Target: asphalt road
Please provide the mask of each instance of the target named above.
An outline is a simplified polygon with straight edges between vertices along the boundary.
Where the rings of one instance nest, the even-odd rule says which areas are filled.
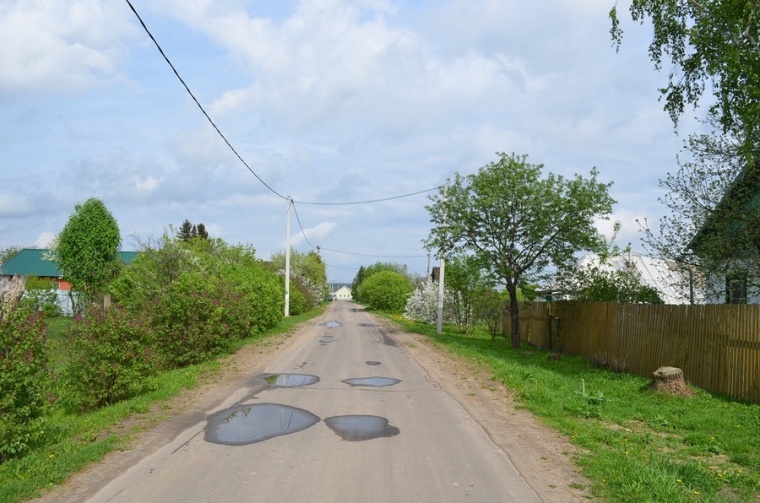
[[[490,440],[484,429],[415,362],[383,329],[376,319],[349,303],[336,302],[307,331],[302,343],[280,354],[262,374],[252,374],[248,383],[207,414],[207,419],[193,426],[106,485],[89,502],[395,502],[531,502],[540,500],[515,468],[507,455]]]

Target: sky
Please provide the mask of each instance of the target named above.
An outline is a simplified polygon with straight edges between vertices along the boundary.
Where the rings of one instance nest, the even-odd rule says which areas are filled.
[[[676,130],[658,99],[669,69],[657,72],[646,54],[652,28],[630,21],[625,3],[619,3],[625,37],[618,52],[610,41],[608,12],[615,0],[416,0],[130,0],[197,100],[245,163],[236,156],[190,97],[124,0],[3,0],[0,4],[0,246],[48,247],[78,205],[93,196],[102,200],[119,223],[123,250],[133,250],[187,220],[205,225],[210,235],[232,244],[252,245],[262,260],[286,249],[288,196],[295,201],[291,217],[291,247],[304,253],[319,247],[331,282],[350,282],[360,266],[382,261],[406,264],[411,273],[427,274],[428,257],[422,243],[430,231],[428,192],[397,198],[437,187],[456,174],[469,174],[497,159],[497,152],[527,154],[528,161],[565,176],[587,175],[594,166],[617,202],[610,221],[599,221],[598,229],[610,237],[613,220],[623,224],[616,242],[643,252],[637,219],[655,224],[665,212],[658,180],[677,168],[676,158],[687,136],[700,126],[688,111]],[[378,201],[365,204],[309,204]]]

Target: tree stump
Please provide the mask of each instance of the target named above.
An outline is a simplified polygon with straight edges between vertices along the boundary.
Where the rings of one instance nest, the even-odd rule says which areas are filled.
[[[682,369],[673,367],[661,367],[653,373],[653,379],[650,385],[652,389],[669,393],[675,395],[692,396],[693,394],[686,384],[684,378]]]

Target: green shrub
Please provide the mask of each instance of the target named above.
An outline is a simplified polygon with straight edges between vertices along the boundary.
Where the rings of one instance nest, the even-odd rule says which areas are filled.
[[[30,277],[27,281],[25,293],[21,301],[21,306],[27,308],[31,311],[43,312],[45,318],[52,318],[60,316],[62,313],[58,301],[58,297],[57,293],[58,287],[55,281],[36,277]]]
[[[44,414],[47,404],[44,394],[48,384],[45,329],[41,316],[24,309],[14,309],[4,320],[0,321],[0,463],[12,457],[21,457],[34,442],[40,439],[44,433]]]
[[[143,391],[145,379],[156,373],[159,366],[158,355],[154,348],[154,336],[143,315],[131,313],[119,307],[114,307],[106,311],[100,308],[91,308],[83,318],[76,320],[66,338],[70,354],[69,364],[63,370],[66,388],[69,395],[65,399],[78,409],[83,410],[105,406],[137,394]]]
[[[312,294],[303,284],[298,278],[291,278],[290,288],[289,309],[289,314],[292,316],[300,315],[310,310],[315,304]]]
[[[222,270],[222,278],[243,294],[246,305],[246,310],[250,324],[250,335],[255,335],[263,332],[273,327],[282,320],[284,311],[284,287],[277,275],[263,265],[261,261],[243,261],[229,264]]]
[[[393,313],[402,313],[406,305],[408,297],[411,295],[414,289],[410,279],[404,275],[393,271],[383,270],[368,277],[362,282],[359,288],[360,298],[372,308]]]
[[[244,338],[250,333],[251,325],[244,296],[239,288],[213,277],[206,277],[198,273],[186,272],[161,292],[149,308],[151,323],[155,331],[157,346],[161,352],[162,360],[167,367],[174,368],[199,363],[230,350],[235,339]]]

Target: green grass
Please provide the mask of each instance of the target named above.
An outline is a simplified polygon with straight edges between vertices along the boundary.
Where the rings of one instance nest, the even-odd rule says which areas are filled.
[[[86,413],[77,414],[68,412],[59,407],[52,407],[47,418],[47,433],[45,442],[20,459],[12,459],[0,465],[0,502],[17,502],[37,496],[41,490],[63,483],[69,476],[87,466],[100,460],[110,451],[126,448],[134,435],[140,432],[145,421],[134,421],[135,426],[125,432],[117,425],[130,417],[146,417],[150,410],[167,408],[170,399],[185,389],[190,389],[218,374],[221,366],[217,360],[163,373],[148,380],[146,393],[101,409]],[[65,363],[64,334],[71,322],[67,317],[47,320],[51,366],[56,369]],[[240,341],[237,348],[250,344],[269,345],[271,336],[278,334],[292,332],[297,324],[317,316],[323,312],[323,307],[304,314],[284,319],[275,327],[267,332],[250,339]],[[148,419],[152,421],[160,420],[160,413],[153,412]]]
[[[548,352],[530,346],[514,351],[502,337],[494,341],[484,333],[464,336],[452,329],[438,337],[433,326],[411,322],[399,316],[390,317],[407,330],[427,335],[438,345],[491,371],[493,380],[500,382],[513,391],[520,405],[569,438],[582,452],[577,459],[583,473],[591,480],[594,495],[613,502],[760,502],[760,405],[740,403],[693,387],[694,397],[671,396],[649,390],[647,378],[596,368],[583,358],[562,355],[559,361],[548,360]]]

